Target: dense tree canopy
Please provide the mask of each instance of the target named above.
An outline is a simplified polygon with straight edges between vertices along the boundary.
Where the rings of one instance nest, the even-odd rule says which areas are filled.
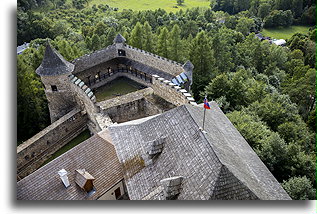
[[[18,143],[22,142],[38,132],[49,124],[49,117],[44,90],[39,78],[34,71],[40,64],[43,56],[45,39],[50,39],[53,46],[69,61],[112,44],[113,39],[117,33],[121,33],[127,40],[128,44],[182,63],[189,59],[194,66],[192,93],[197,102],[201,102],[206,93],[209,100],[215,100],[262,160],[290,195],[293,199],[314,199],[315,195],[310,191],[315,187],[315,127],[316,91],[315,87],[316,71],[316,42],[315,27],[307,34],[294,34],[287,42],[287,47],[278,46],[259,39],[254,35],[264,27],[288,26],[293,23],[315,25],[315,1],[300,0],[211,0],[210,8],[195,8],[169,13],[162,9],[141,11],[113,8],[105,4],[89,5],[90,1],[40,0],[29,1],[22,0],[18,2],[17,23],[18,45],[31,41],[31,47],[17,57],[18,103]],[[41,8],[50,8],[42,13]]]

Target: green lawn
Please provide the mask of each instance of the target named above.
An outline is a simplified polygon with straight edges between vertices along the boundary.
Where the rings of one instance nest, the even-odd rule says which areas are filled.
[[[161,8],[167,11],[168,12],[175,12],[181,9],[186,10],[187,8],[198,7],[209,7],[210,1],[208,0],[185,0],[183,5],[182,6],[178,6],[176,0],[93,0],[88,4],[91,6],[95,4],[97,5],[102,4],[106,4],[112,7],[116,7],[120,9],[120,10],[124,9],[141,10],[153,10]],[[173,6],[177,6],[179,8],[173,8]]]
[[[264,29],[262,30],[262,34],[263,36],[267,36],[276,39],[287,39],[291,38],[292,35],[296,33],[300,33],[307,34],[309,30],[310,26],[292,26],[288,27],[283,27]]]
[[[86,130],[82,132],[76,137],[72,140],[57,151],[47,160],[41,165],[43,166],[45,165],[56,158],[74,147],[87,139],[91,136],[90,133],[90,132],[87,128]]]
[[[122,95],[127,94],[138,90],[142,87],[139,84],[129,79],[122,77],[116,79],[97,89],[94,94],[95,94],[97,102],[103,101],[104,100],[111,99],[119,95]]]

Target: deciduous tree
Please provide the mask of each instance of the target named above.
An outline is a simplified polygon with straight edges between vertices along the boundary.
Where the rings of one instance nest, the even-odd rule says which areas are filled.
[[[315,189],[312,184],[306,176],[302,176],[304,177],[293,177],[286,181],[284,181],[282,185],[285,190],[293,200],[314,200],[316,197],[315,193]]]

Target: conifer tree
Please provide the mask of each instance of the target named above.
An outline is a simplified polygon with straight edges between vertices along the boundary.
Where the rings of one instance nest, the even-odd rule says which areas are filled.
[[[106,35],[106,40],[104,46],[104,47],[108,47],[106,46],[113,44],[113,40],[117,34],[114,28],[115,27],[110,27],[107,32]]]
[[[143,40],[144,42],[143,49],[147,51],[153,51],[153,39],[152,30],[151,26],[150,26],[148,21],[147,20],[144,24],[144,32],[143,36],[144,34]]]
[[[180,35],[180,31],[181,33],[180,27],[176,24],[175,24],[172,29],[170,33],[168,43],[169,53],[170,59],[177,61],[177,62],[181,60],[182,58],[182,54],[181,56],[182,50],[182,45]]]
[[[185,59],[190,59],[190,54],[192,46],[193,37],[192,34],[189,34],[187,38],[181,42],[185,43],[182,45],[184,46],[183,49],[184,50],[183,55]]]
[[[95,50],[93,51],[100,49],[101,45],[100,37],[96,34],[94,34],[91,39],[91,46],[92,50]]]
[[[193,81],[192,90],[194,94],[195,99],[199,101],[199,92],[203,91],[206,85],[210,82],[210,78],[212,77],[211,70],[212,72],[212,67],[214,67],[214,62],[213,51],[212,51],[210,42],[205,32],[206,31],[202,31],[197,34],[197,36],[193,39],[192,43],[192,47],[190,53],[190,60],[193,64],[195,67],[193,74]]]
[[[99,21],[95,27],[94,32],[95,35],[96,33],[99,37],[105,34],[106,32],[107,27],[104,23],[100,21],[100,23]]]
[[[130,44],[134,47],[142,49],[143,47],[143,31],[142,26],[140,22],[137,22],[133,29],[131,33],[130,40]]]
[[[159,34],[158,37],[157,50],[157,54],[166,58],[168,58],[168,39],[169,35],[168,31],[166,27],[165,27],[161,29]]]

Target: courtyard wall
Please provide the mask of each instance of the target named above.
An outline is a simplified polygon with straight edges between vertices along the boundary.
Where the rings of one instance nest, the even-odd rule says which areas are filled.
[[[19,180],[35,171],[37,169],[53,154],[62,147],[77,136],[83,131],[87,128],[87,123],[88,119],[87,114],[83,114],[83,112],[77,109],[75,109],[70,112],[40,132],[17,147],[17,175]]]

